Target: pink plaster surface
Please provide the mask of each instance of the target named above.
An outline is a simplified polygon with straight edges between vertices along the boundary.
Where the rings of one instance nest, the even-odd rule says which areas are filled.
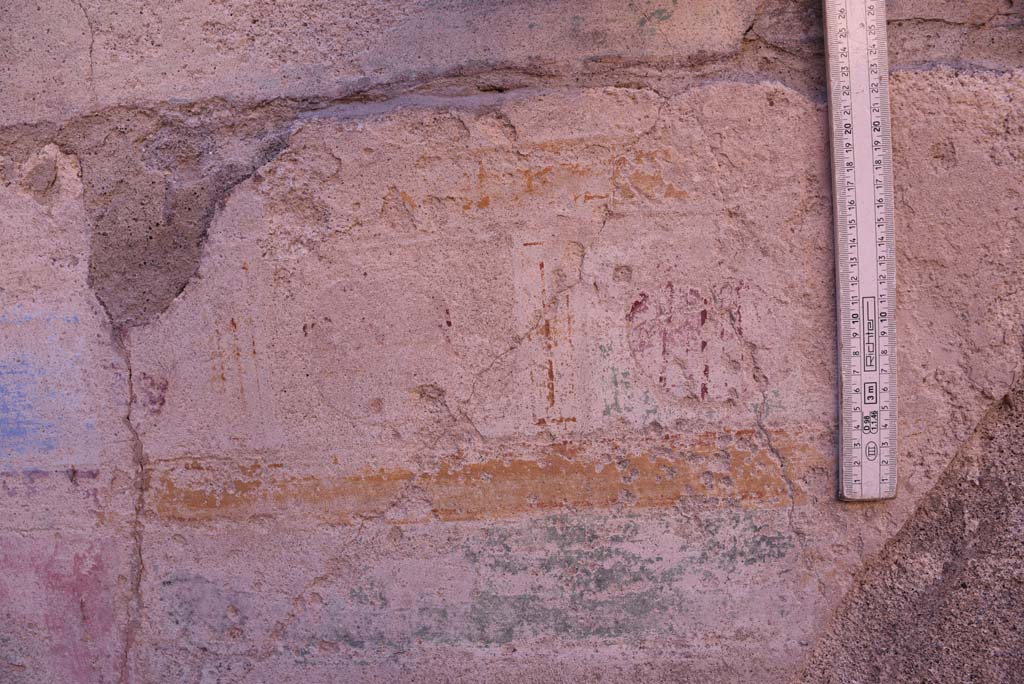
[[[1020,4],[891,2],[899,278],[901,490],[896,501],[855,507],[835,501],[835,360],[831,184],[818,3],[743,2],[541,3],[89,3],[5,8],[0,132],[0,630],[0,683],[71,682],[738,682],[839,681],[861,661],[841,656],[851,619],[902,628],[873,596],[906,596],[908,581],[884,584],[912,562],[935,582],[905,605],[906,615],[967,616],[949,576],[983,589],[1009,586],[1019,565],[1017,471],[1000,465],[1015,455],[1013,393],[1024,350],[1024,61]],[[882,643],[871,658],[897,681],[919,681],[940,655],[900,660]],[[949,632],[946,666],[970,669],[979,629]],[[947,544],[928,521],[963,508],[964,543]],[[1008,589],[994,609],[960,622],[975,625],[1022,615]],[[979,498],[960,485],[999,477],[1006,499]],[[1014,660],[990,658],[985,678],[1011,682]],[[942,597],[941,610],[920,608],[926,595]]]

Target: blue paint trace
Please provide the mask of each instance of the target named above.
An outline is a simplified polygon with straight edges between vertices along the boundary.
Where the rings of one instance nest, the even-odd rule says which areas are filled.
[[[44,374],[42,370],[33,366],[26,358],[10,358],[0,361],[0,459],[21,455],[51,453],[57,448],[56,431],[55,426],[41,415],[41,406],[46,394],[39,380]]]

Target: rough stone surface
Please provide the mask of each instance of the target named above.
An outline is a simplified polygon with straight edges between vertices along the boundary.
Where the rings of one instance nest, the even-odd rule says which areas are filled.
[[[1019,682],[1024,639],[1019,619],[1024,611],[1024,540],[1020,534],[1024,521],[1024,387],[1018,385],[988,416],[907,525],[863,573],[856,586],[843,603],[826,635],[822,638],[801,679],[808,682],[840,682],[861,681],[914,682],[945,679],[969,682]]]
[[[818,0],[585,2],[43,2],[0,6],[0,436],[0,682],[559,682],[1016,681],[1021,665],[1020,381],[1024,355],[1024,9],[1018,1],[889,2],[900,296],[901,494],[895,501],[865,506],[836,503],[833,248],[821,16]]]

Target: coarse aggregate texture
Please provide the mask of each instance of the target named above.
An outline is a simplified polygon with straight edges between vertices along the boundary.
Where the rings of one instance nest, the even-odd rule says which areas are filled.
[[[1020,682],[1024,640],[1020,620],[1024,607],[1024,535],[1024,492],[1021,485],[1024,472],[1024,388],[1020,383],[999,404],[993,407],[912,518],[865,569],[808,661],[800,681],[813,682],[885,681],[890,682],[948,681],[977,682]]]
[[[818,1],[695,0],[468,2],[43,0],[0,4],[0,464],[0,683],[341,682],[1016,682],[1024,671],[1021,428],[1024,308],[1024,4],[1019,0],[889,1],[899,282],[900,497],[858,506],[836,502],[834,265],[824,52]]]

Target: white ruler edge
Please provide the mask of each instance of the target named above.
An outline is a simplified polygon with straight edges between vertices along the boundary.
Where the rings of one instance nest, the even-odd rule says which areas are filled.
[[[839,399],[839,498],[849,501],[867,501],[894,498],[897,490],[897,426],[895,230],[893,216],[893,193],[885,0],[824,0],[828,64],[830,117],[833,166],[840,394]]]

